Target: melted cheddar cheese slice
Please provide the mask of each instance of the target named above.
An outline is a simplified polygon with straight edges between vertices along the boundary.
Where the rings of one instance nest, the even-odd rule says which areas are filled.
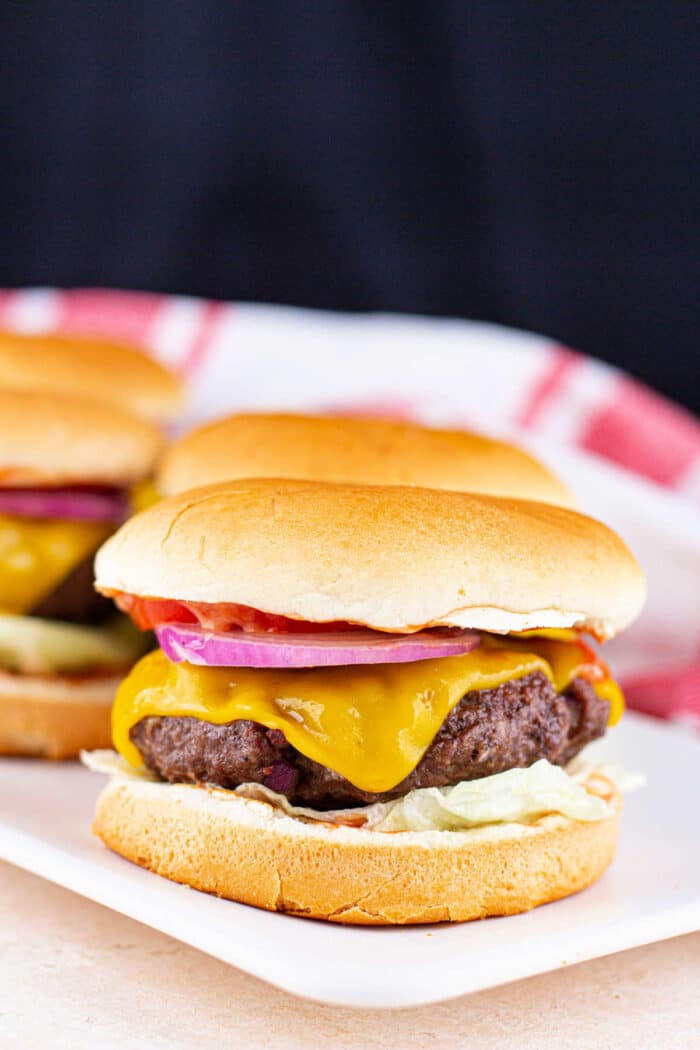
[[[133,484],[129,491],[129,502],[131,515],[146,509],[158,502],[162,498],[156,487],[153,478],[147,478]]]
[[[161,651],[153,652],[140,661],[119,688],[112,713],[113,742],[118,751],[134,766],[141,765],[141,756],[129,737],[129,730],[146,716],[192,717],[219,725],[245,718],[282,731],[288,742],[305,756],[339,773],[360,789],[377,793],[393,788],[415,768],[449,713],[467,692],[491,688],[540,670],[551,679],[558,692],[566,688],[583,661],[578,645],[551,639],[518,641],[488,638],[475,650],[463,656],[425,660],[413,663],[292,670],[196,667],[186,663],[172,664]],[[539,655],[540,645],[547,648],[547,655]]]
[[[29,611],[45,597],[78,565],[94,552],[114,528],[109,523],[84,521],[66,521],[26,518],[0,514],[0,613],[22,614]]]

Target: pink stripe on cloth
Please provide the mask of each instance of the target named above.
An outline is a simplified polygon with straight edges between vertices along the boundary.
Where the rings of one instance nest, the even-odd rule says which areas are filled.
[[[660,484],[671,486],[684,475],[694,461],[700,460],[700,423],[680,406],[649,390],[644,385],[628,376],[621,375],[613,390],[613,400],[602,406],[591,418],[579,442],[582,448],[603,456],[632,471],[650,478]]]
[[[328,415],[357,419],[387,419],[404,422],[413,422],[419,418],[419,406],[407,399],[402,400],[398,398],[390,399],[368,399],[345,403],[341,402],[321,405],[317,410]]]
[[[11,289],[0,289],[0,325],[7,325],[8,321],[7,310],[14,300],[15,292]]]
[[[204,305],[197,332],[179,369],[182,375],[189,379],[193,379],[202,371],[213,342],[214,336],[223,316],[226,311],[231,309],[231,305],[218,301],[208,301]]]
[[[146,343],[151,329],[159,313],[168,302],[167,296],[144,293],[115,291],[104,289],[76,289],[61,293],[59,319],[54,331],[59,334],[93,336],[142,345]]]
[[[659,718],[695,721],[700,729],[700,663],[694,663],[683,667],[657,672],[646,673],[625,678],[622,684],[628,706],[632,709]]]
[[[542,412],[550,402],[558,396],[569,375],[582,361],[582,356],[564,347],[553,347],[546,366],[542,374],[535,382],[531,390],[526,393],[524,402],[514,421],[518,425],[536,430]]]

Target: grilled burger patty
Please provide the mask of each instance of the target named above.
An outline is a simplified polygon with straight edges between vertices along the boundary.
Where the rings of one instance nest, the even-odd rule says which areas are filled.
[[[114,606],[111,600],[98,593],[94,587],[94,555],[90,555],[73,569],[31,612],[32,616],[79,624],[98,625],[114,614]]]
[[[610,704],[597,696],[589,683],[577,677],[564,694],[557,694],[547,676],[538,672],[491,689],[467,693],[449,714],[418,765],[406,779],[387,792],[373,793],[360,790],[334,771],[305,757],[287,743],[283,733],[243,719],[219,726],[190,717],[147,717],[131,728],[130,736],[148,767],[169,782],[205,782],[231,789],[245,782],[260,782],[286,795],[295,804],[326,808],[361,805],[402,796],[412,789],[448,785],[491,775],[516,767],[526,767],[542,757],[563,766],[590,741],[604,735]]]

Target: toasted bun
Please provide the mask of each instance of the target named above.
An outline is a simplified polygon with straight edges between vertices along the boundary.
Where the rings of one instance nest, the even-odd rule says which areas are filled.
[[[93,829],[109,848],[138,864],[172,880],[227,898],[269,910],[351,924],[384,925],[462,921],[521,912],[579,891],[596,880],[614,858],[622,802],[609,781],[597,775],[594,789],[613,805],[613,815],[599,822],[584,823],[548,815],[531,825],[497,825],[465,832],[429,832],[387,833],[301,822],[264,803],[243,798],[220,790],[118,778],[112,779],[99,797]]]
[[[31,392],[0,390],[0,485],[27,485],[84,483],[124,485],[143,477],[151,471],[164,441],[156,426],[122,409],[78,398]]]
[[[333,485],[319,482],[258,479],[207,487],[169,498],[131,519],[98,551],[96,562],[97,588],[105,592],[123,591],[143,596],[205,602],[237,602],[263,611],[314,622],[347,621],[382,630],[408,631],[434,625],[451,625],[504,633],[538,627],[585,626],[601,637],[611,636],[632,621],[643,603],[645,587],[641,569],[623,542],[608,527],[573,511],[545,504],[417,488]]]
[[[158,490],[167,495],[214,483],[250,477],[274,477],[363,484],[412,485],[538,500],[571,507],[575,499],[565,486],[534,458],[513,445],[472,433],[432,429],[401,422],[282,414],[233,415],[196,430],[174,444],[165,455],[157,479]]]
[[[74,337],[59,337],[51,335],[25,335],[9,332],[0,332],[0,386],[5,388],[38,390],[66,394],[119,405],[155,422],[164,422],[174,418],[182,401],[182,389],[179,380],[163,366],[135,348],[108,341]]]
[[[77,757],[81,749],[109,748],[111,741],[110,710],[116,689],[122,680],[121,676],[68,677],[19,675],[0,671],[0,755],[31,756],[60,759]]]

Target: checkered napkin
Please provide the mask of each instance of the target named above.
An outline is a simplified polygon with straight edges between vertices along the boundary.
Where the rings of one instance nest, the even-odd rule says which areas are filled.
[[[673,492],[688,535],[688,523],[697,514],[697,544],[683,547],[682,590],[675,607],[666,597],[646,614],[644,658],[630,665],[624,683],[630,706],[657,716],[700,723],[700,424],[695,417],[617,369],[541,337],[482,323],[385,315],[347,315],[272,306],[212,302],[190,298],[104,290],[25,289],[0,291],[0,326],[21,331],[100,335],[137,343],[186,377],[191,395],[182,426],[234,409],[321,409],[391,416],[496,433],[528,433],[554,447],[574,446],[648,480],[650,501],[657,485]],[[634,521],[624,532],[634,548]],[[676,608],[671,629],[668,624],[669,610]],[[649,628],[657,615],[659,631]]]

